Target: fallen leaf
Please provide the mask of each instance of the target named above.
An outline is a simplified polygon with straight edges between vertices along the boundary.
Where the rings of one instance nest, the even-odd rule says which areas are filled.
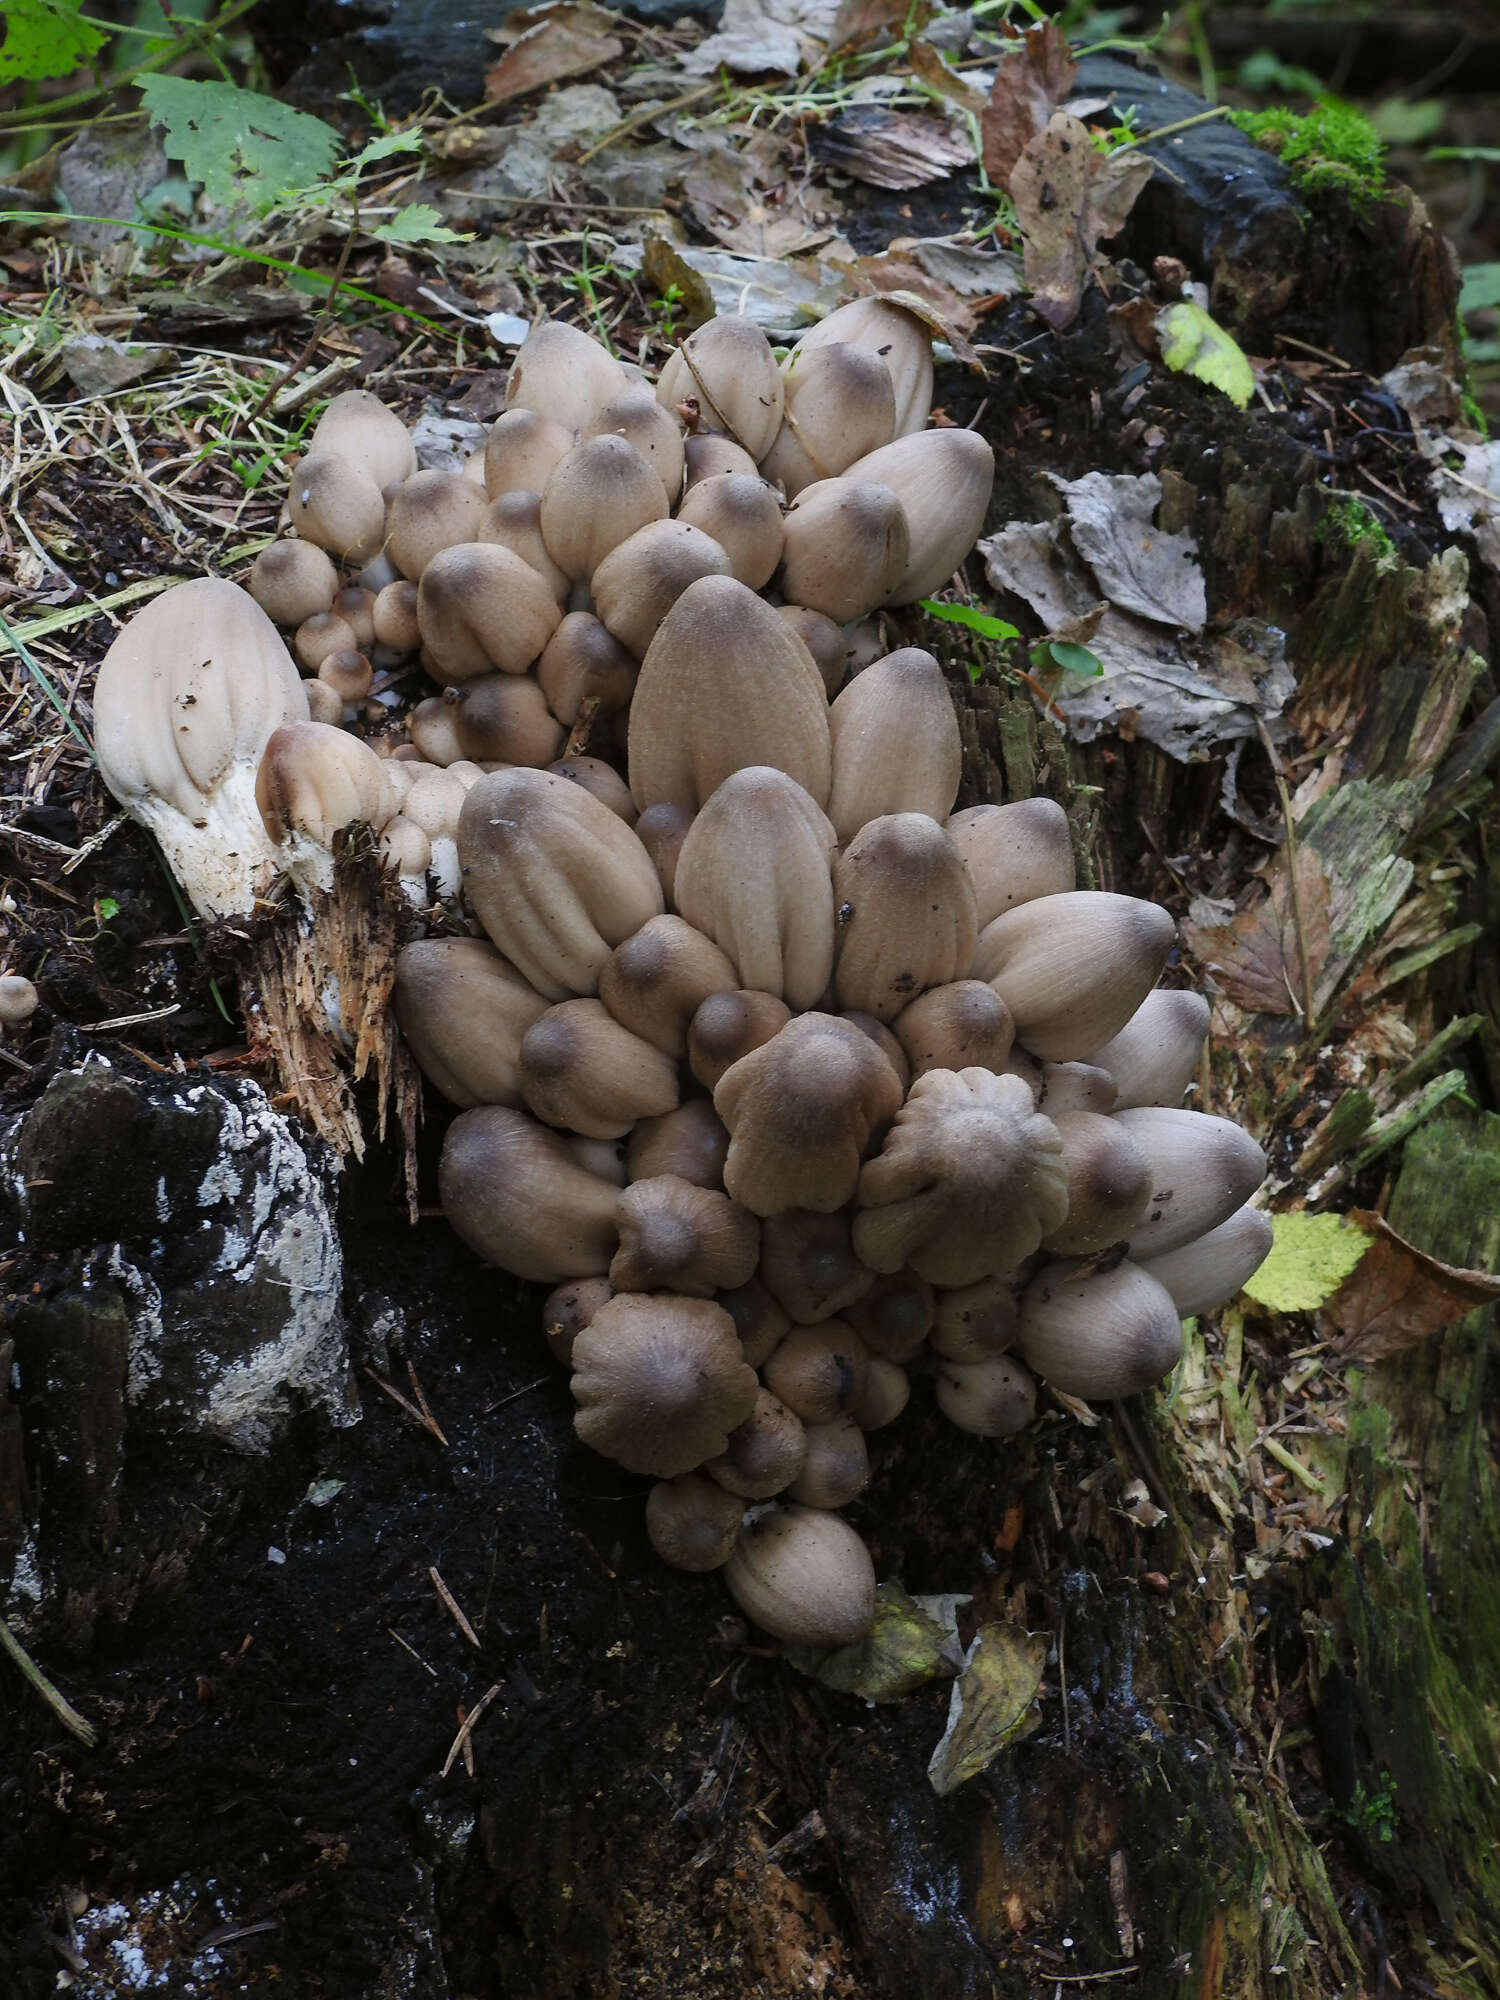
[[[931,0],[919,0],[914,10],[909,0],[841,0],[827,39],[830,54],[863,48],[873,43],[894,41],[925,26],[933,11]]]
[[[830,36],[837,13],[837,0],[725,0],[719,31],[679,57],[680,68],[691,74],[711,75],[720,67],[747,74],[774,72],[795,76],[810,53],[821,53]]]
[[[1328,1317],[1341,1333],[1335,1349],[1345,1356],[1366,1363],[1382,1360],[1411,1347],[1455,1324],[1476,1308],[1500,1299],[1500,1278],[1481,1271],[1451,1266],[1422,1252],[1397,1234],[1381,1216],[1371,1211],[1352,1210],[1348,1219],[1371,1237],[1367,1251],[1325,1307]]]
[[[963,1658],[956,1634],[954,1606],[967,1599],[914,1599],[897,1584],[883,1584],[878,1587],[874,1621],[868,1637],[854,1644],[829,1651],[789,1646],[786,1656],[795,1667],[827,1686],[873,1701],[896,1701],[936,1678],[950,1678],[958,1672]]]
[[[1462,442],[1448,437],[1435,437],[1425,446],[1434,459],[1434,490],[1442,522],[1450,531],[1472,533],[1484,561],[1493,569],[1500,570],[1500,440]],[[1445,461],[1456,454],[1461,462],[1455,469]]]
[[[557,0],[551,3],[512,12],[494,38],[509,42],[504,55],[484,73],[485,98],[495,104],[530,92],[561,79],[586,73],[620,56],[624,45],[611,30],[615,17],[583,0]]]
[[[644,244],[618,243],[610,255],[617,270],[646,270],[649,257],[654,275],[648,281],[664,291],[674,282],[681,284],[691,306],[690,325],[716,313],[747,316],[773,336],[796,334],[854,295],[846,276],[817,257],[775,259],[741,255],[724,248],[692,244],[672,244],[648,231]],[[699,280],[707,291],[707,311],[698,284]]]
[[[1245,1295],[1276,1312],[1314,1311],[1332,1298],[1366,1255],[1373,1240],[1371,1232],[1349,1216],[1291,1211],[1272,1216],[1273,1244],[1268,1255],[1243,1288]]]
[[[665,297],[675,286],[678,296],[675,318],[690,331],[715,316],[716,307],[710,287],[700,272],[687,263],[676,247],[655,233],[649,232],[644,236],[642,272],[649,290],[657,297]]]
[[[1102,156],[1092,145],[1086,126],[1066,112],[1056,112],[1024,149],[1008,180],[1023,240],[1024,268],[1037,312],[1054,328],[1061,330],[1075,318],[1082,300],[1082,287],[1100,241],[1120,231],[1132,205],[1154,171],[1152,162],[1136,152]]]
[[[1289,1016],[1302,1014],[1306,997],[1295,906],[1285,868],[1278,865],[1268,894],[1225,926],[1201,928],[1189,921],[1182,926],[1184,943],[1231,1001],[1250,1012]],[[1298,906],[1316,1007],[1331,940],[1331,887],[1315,853],[1302,846],[1297,855]]]
[[[891,255],[917,263],[930,279],[962,299],[1000,300],[1018,295],[1023,285],[1019,262],[1010,252],[981,250],[970,244],[954,242],[945,238],[899,239],[891,245]]]
[[[1092,472],[1073,482],[1053,478],[1065,499],[1073,542],[1113,604],[1150,620],[1199,632],[1206,622],[1206,591],[1193,537],[1188,532],[1169,534],[1154,525],[1153,518],[1162,497],[1161,481],[1153,474],[1134,476]]]
[[[85,333],[68,337],[59,345],[58,354],[68,376],[82,397],[93,397],[128,386],[145,378],[168,357],[170,350],[162,346],[140,345],[118,341],[102,335]]]
[[[821,159],[869,185],[898,190],[913,188],[942,178],[973,161],[973,147],[966,137],[955,132],[944,117],[895,112],[876,106],[857,106],[839,116],[818,135],[816,147]]]
[[[1254,373],[1241,347],[1196,303],[1185,301],[1167,307],[1157,316],[1156,327],[1162,359],[1173,372],[1185,372],[1209,386],[1220,389],[1239,409],[1246,409],[1254,392]]]
[[[929,1762],[928,1779],[937,1795],[944,1797],[985,1769],[1006,1745],[1034,1727],[1031,1708],[1041,1681],[1047,1648],[1046,1638],[1011,1625],[989,1624],[980,1628],[965,1657],[963,1670],[952,1691],[947,1727]]]
[[[911,45],[908,58],[913,74],[940,95],[976,117],[982,115],[986,102],[985,97],[952,68],[941,53],[930,41],[918,40]]]
[[[1054,20],[1032,26],[1018,44],[1013,43],[997,64],[990,94],[981,116],[982,159],[986,173],[996,186],[1008,186],[1017,162],[1028,145],[1044,129],[1056,108],[1067,98],[1077,74],[1077,66],[1069,52],[1065,36]]]

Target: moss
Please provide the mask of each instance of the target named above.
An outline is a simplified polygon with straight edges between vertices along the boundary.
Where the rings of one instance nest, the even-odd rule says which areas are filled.
[[[1319,542],[1334,541],[1350,551],[1362,543],[1370,543],[1377,558],[1394,560],[1396,552],[1388,533],[1370,509],[1354,495],[1339,495],[1332,500],[1319,523],[1316,535]]]
[[[1257,112],[1239,110],[1230,114],[1233,122],[1260,146],[1276,154],[1289,169],[1294,186],[1306,196],[1343,191],[1356,207],[1366,207],[1385,191],[1384,144],[1372,125],[1352,107],[1328,98],[1304,115],[1280,107]]]

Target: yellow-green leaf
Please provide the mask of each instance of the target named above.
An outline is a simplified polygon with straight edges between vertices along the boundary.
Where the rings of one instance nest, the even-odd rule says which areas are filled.
[[[1330,1299],[1361,1261],[1373,1240],[1370,1234],[1342,1215],[1316,1215],[1298,1211],[1273,1216],[1273,1244],[1268,1256],[1244,1287],[1245,1294],[1260,1304],[1279,1312],[1313,1311]]]
[[[960,1648],[954,1634],[951,1612],[946,1620],[928,1604],[912,1598],[899,1585],[887,1583],[878,1587],[873,1629],[863,1641],[829,1651],[795,1647],[786,1649],[790,1663],[827,1686],[874,1701],[898,1700],[938,1677],[951,1677],[959,1668]]]
[[[981,1628],[968,1652],[962,1674],[952,1690],[947,1728],[929,1763],[929,1781],[938,1795],[946,1795],[985,1769],[1008,1743],[1027,1733],[1036,1725],[1031,1710],[1041,1680],[1047,1647],[1046,1637],[1010,1625],[990,1624]]]
[[[1170,306],[1157,316],[1156,327],[1163,359],[1171,370],[1190,373],[1197,379],[1224,392],[1239,409],[1246,409],[1254,391],[1254,374],[1244,352],[1224,329],[1200,306],[1185,301]]]

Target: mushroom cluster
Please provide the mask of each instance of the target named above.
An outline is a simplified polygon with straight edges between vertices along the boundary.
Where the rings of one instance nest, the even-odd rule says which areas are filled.
[[[209,580],[168,591],[119,638],[100,672],[95,730],[107,783],[152,826],[200,909],[243,909],[278,867],[309,892],[329,886],[335,830],[364,820],[419,904],[438,894],[471,928],[407,943],[395,971],[398,1022],[430,1083],[458,1108],[441,1155],[440,1201],[456,1232],[489,1263],[547,1286],[546,1337],[571,1374],[579,1438],[654,1484],[645,1523],[660,1556],[689,1571],[720,1568],[745,1615],[780,1639],[838,1646],[866,1633],[875,1608],[872,1559],[841,1513],[871,1475],[866,1436],[897,1418],[920,1369],[952,1423],[984,1438],[1014,1434],[1034,1413],[1036,1376],[1074,1398],[1124,1397],[1169,1373],[1181,1351],[1181,1318],[1232,1297],[1269,1248],[1259,1147],[1230,1122],[1181,1107],[1208,1028],[1205,1002],[1159,983],[1176,935],[1164,909],[1120,894],[1077,890],[1066,816],[1042,798],[958,811],[959,725],[937,660],[914,646],[885,654],[844,683],[853,625],[941,587],[975,541],[990,493],[992,455],[973,432],[925,428],[933,382],[927,331],[899,306],[869,299],[829,316],[780,365],[749,321],[712,320],[683,342],[654,389],[581,333],[544,322],[522,347],[480,464],[460,473],[416,472],[406,431],[370,396],[337,397],[292,480],[289,538],[259,557],[247,596]],[[384,755],[341,726],[371,699],[375,671],[413,651],[445,691],[411,711],[408,743]],[[599,721],[605,754],[558,758],[565,736]],[[292,629],[302,681],[271,621]]]

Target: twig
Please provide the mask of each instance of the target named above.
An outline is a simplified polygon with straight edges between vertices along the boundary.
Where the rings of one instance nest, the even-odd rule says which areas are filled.
[[[465,1752],[474,1728],[492,1703],[502,1691],[500,1682],[491,1685],[482,1698],[466,1716],[450,1749],[441,1771],[440,1775],[445,1778],[451,1771],[460,1754]]]
[[[157,1021],[174,1015],[181,1010],[181,1002],[156,1009],[116,1017],[97,1022],[78,1024],[79,1032],[88,1033],[107,1032]]]
[[[421,1409],[390,1382],[378,1374],[373,1368],[366,1366],[365,1373],[422,1428],[439,1437],[443,1444],[448,1442]]]
[[[426,1424],[444,1446],[448,1448],[449,1442],[429,1407],[412,1362],[408,1356],[406,1365],[409,1379],[413,1392]]]
[[[328,293],[307,343],[281,375],[273,380],[257,402],[246,421],[247,426],[253,425],[263,417],[276,397],[312,359],[332,317],[342,282],[347,269],[358,224],[358,210],[356,206],[352,223],[345,234]]]
[[[1141,148],[1194,127],[1229,116],[1229,106],[1220,105],[1207,110],[1164,125],[1149,132],[1139,132],[1110,150],[1113,152]]]
[[[4,1618],[0,1616],[0,1647],[10,1656],[25,1678],[53,1711],[64,1727],[89,1749],[95,1747],[98,1739],[95,1727],[78,1713],[24,1650]]]
[[[587,151],[578,158],[576,164],[581,167],[601,151],[628,136],[641,127],[676,110],[681,110],[717,94],[719,87],[717,78],[713,82],[660,104],[645,106],[608,131]]]
[[[1059,1687],[1063,1729],[1064,1755],[1071,1757],[1071,1734],[1065,1661],[1066,1604],[1060,1607],[1057,1646]]]
[[[394,1627],[388,1625],[386,1629],[391,1637],[405,1650],[434,1678],[439,1678],[437,1671],[410,1645]]]
[[[481,1642],[475,1630],[435,1566],[429,1566],[429,1575],[440,1599],[451,1615],[466,1639],[477,1649],[481,1649]]]

